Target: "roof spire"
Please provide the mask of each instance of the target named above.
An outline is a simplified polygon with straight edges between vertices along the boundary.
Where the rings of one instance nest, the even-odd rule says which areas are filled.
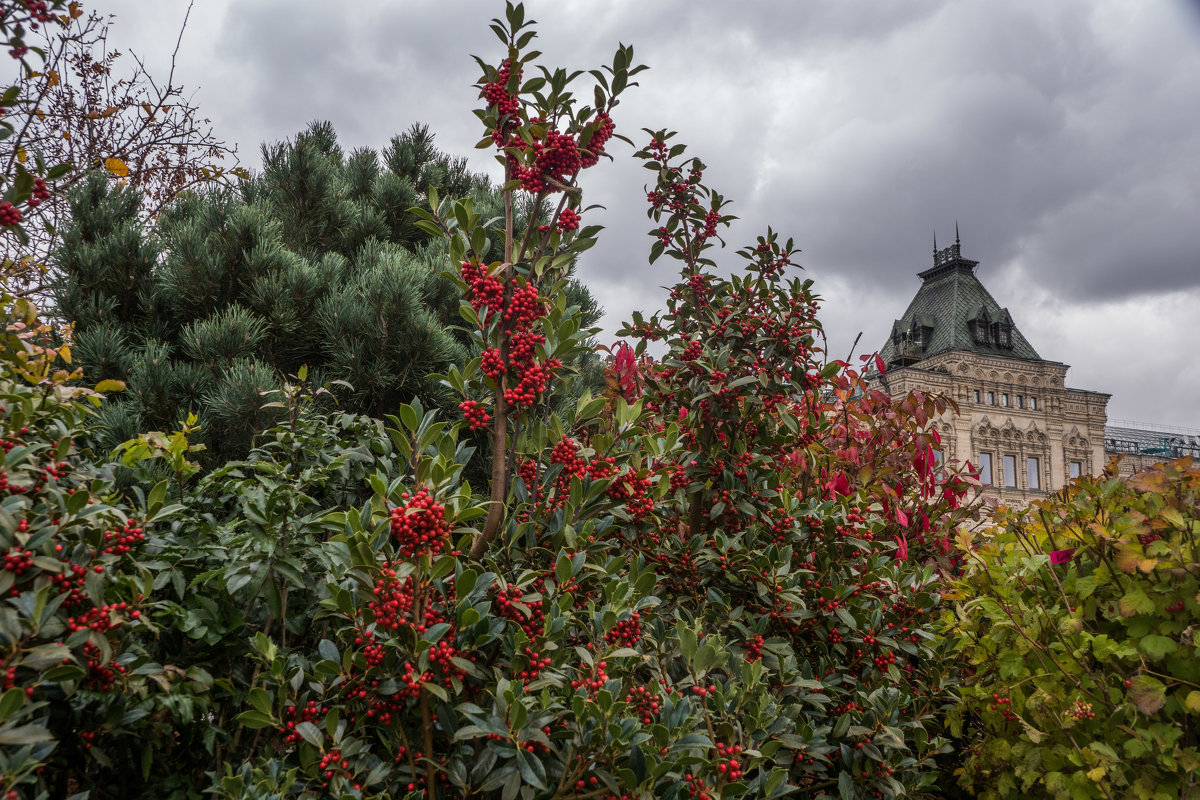
[[[955,228],[956,232],[956,237],[955,244],[959,246],[961,245],[959,233],[959,227],[957,219],[956,220]]]
[[[933,252],[936,262],[936,258],[938,250],[936,240],[936,228],[933,231]]]

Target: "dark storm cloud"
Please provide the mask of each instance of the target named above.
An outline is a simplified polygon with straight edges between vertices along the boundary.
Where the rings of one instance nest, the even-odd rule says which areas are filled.
[[[538,20],[543,63],[585,69],[610,58],[618,41],[634,44],[638,60],[651,66],[617,111],[619,131],[643,143],[642,127],[674,129],[708,165],[706,181],[734,200],[733,250],[770,226],[797,239],[803,262],[825,298],[832,351],[841,357],[861,330],[860,351],[875,349],[917,288],[915,273],[929,266],[932,230],[947,245],[959,220],[966,254],[980,261],[980,275],[1046,357],[1071,363],[1091,387],[1113,392],[1120,415],[1196,424],[1200,374],[1184,341],[1200,339],[1191,299],[1200,298],[1200,138],[1194,110],[1200,97],[1200,15],[1197,2],[922,0],[910,3],[633,1],[584,4],[530,0],[529,16]],[[364,2],[333,8],[323,0],[201,1],[184,42],[181,82],[204,87],[197,101],[253,167],[259,143],[289,137],[313,119],[333,120],[345,147],[381,145],[414,122],[429,123],[443,148],[470,156],[476,169],[496,169],[488,154],[477,150],[473,52],[495,63],[504,55],[485,23],[504,9],[496,0]],[[643,185],[649,174],[616,147],[617,164],[603,164],[584,177],[586,200],[606,206],[590,216],[610,229],[581,265],[581,275],[609,310],[604,326],[611,334],[633,309],[657,309],[674,268],[664,261],[647,268]],[[181,15],[184,3],[114,0],[112,7],[140,41],[174,45],[165,6]],[[1118,323],[1152,333],[1118,355],[1139,363],[1114,376],[1112,351],[1096,351],[1097,332]],[[1150,400],[1139,387],[1159,386]]]

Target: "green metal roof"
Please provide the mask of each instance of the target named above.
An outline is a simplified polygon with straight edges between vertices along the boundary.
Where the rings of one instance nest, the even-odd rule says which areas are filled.
[[[934,267],[918,274],[922,285],[901,318],[894,322],[892,334],[879,352],[886,364],[910,363],[950,350],[970,351],[978,354],[1032,361],[1043,360],[1014,324],[1008,310],[1000,306],[975,275],[978,262],[962,258],[960,242],[934,253]],[[991,337],[981,342],[971,328],[975,320],[990,329],[995,323],[1008,329],[1010,346],[1002,346]]]

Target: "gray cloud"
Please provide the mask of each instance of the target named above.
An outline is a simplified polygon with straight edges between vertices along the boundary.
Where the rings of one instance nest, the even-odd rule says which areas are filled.
[[[1193,302],[1200,294],[1200,139],[1193,111],[1200,96],[1200,4],[1084,0],[991,2],[967,0],[869,4],[822,0],[799,3],[619,0],[589,5],[532,0],[545,63],[585,69],[609,58],[618,41],[634,44],[639,59],[651,66],[617,112],[618,129],[641,143],[640,127],[672,127],[708,165],[706,179],[735,201],[735,247],[771,226],[797,238],[805,265],[827,299],[825,320],[834,353],[842,357],[860,330],[863,350],[874,350],[917,288],[915,273],[928,266],[933,228],[945,244],[960,220],[967,254],[981,262],[980,275],[1046,357],[1071,363],[1080,385],[1112,392],[1116,415],[1199,426],[1200,371],[1189,349],[1200,337]],[[379,146],[417,120],[432,125],[443,148],[469,155],[476,169],[494,169],[488,154],[471,150],[481,131],[474,117],[475,54],[497,62],[502,52],[486,25],[503,7],[486,0],[361,2],[336,13],[318,0],[199,0],[185,39],[177,81],[201,88],[195,98],[223,136],[240,144],[244,159],[254,167],[259,143],[289,137],[313,119],[332,119],[346,147]],[[648,174],[618,150],[618,163],[601,165],[585,178],[587,198],[607,208],[591,215],[610,229],[582,265],[581,275],[606,305],[609,332],[634,309],[657,308],[674,271],[663,261],[647,270],[643,184]],[[119,16],[113,38],[147,53],[170,50],[184,0],[110,0]],[[1119,344],[1100,345],[1106,330],[1123,331]]]

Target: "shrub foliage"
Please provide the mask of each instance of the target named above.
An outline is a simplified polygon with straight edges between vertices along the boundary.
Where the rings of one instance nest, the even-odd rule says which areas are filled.
[[[442,376],[420,378],[460,403],[458,413],[387,399],[378,418],[327,412],[303,368],[241,400],[275,421],[236,459],[199,471],[197,421],[129,440],[111,456],[76,450],[95,420],[84,413],[96,393],[67,387],[69,354],[21,303],[12,307],[0,386],[6,455],[0,513],[7,603],[0,618],[7,691],[0,698],[0,789],[33,796],[216,797],[772,798],[785,796],[900,797],[929,791],[948,745],[940,720],[954,699],[955,661],[935,632],[947,532],[969,516],[969,479],[935,468],[929,419],[948,410],[947,401],[917,395],[893,400],[871,389],[858,369],[824,357],[812,283],[793,278],[795,247],[770,231],[736,254],[743,264],[731,274],[713,258],[731,221],[724,198],[703,184],[703,165],[660,130],[638,154],[653,172],[651,261],[665,256],[681,269],[663,314],[633,320],[626,332],[636,346],[616,348],[604,393],[580,392],[580,365],[595,332],[568,279],[571,262],[596,241],[578,179],[620,140],[612,111],[641,68],[623,45],[606,68],[590,72],[589,105],[571,92],[580,75],[538,67],[523,7],[510,5],[494,26],[507,55],[481,64],[483,140],[506,170],[499,220],[493,225],[475,197],[442,199],[432,184],[412,226],[445,242],[466,328]],[[194,360],[171,374],[242,364],[273,335],[261,312],[232,305],[211,315],[194,314],[175,346]],[[265,231],[249,204],[224,212],[184,205],[169,274],[204,256],[197,219],[221,215],[217,241],[232,249],[241,229]],[[100,354],[106,317],[145,319],[161,296],[98,294],[80,349]],[[164,367],[166,345],[149,341],[125,370],[136,402],[140,375]],[[491,475],[479,486],[466,477],[480,437],[486,438]],[[243,259],[299,263],[273,246],[240,250]],[[288,228],[288,236],[345,237],[357,227]],[[68,286],[83,309],[88,292]]]
[[[1200,524],[1200,467],[1187,460],[1157,465],[1125,481],[1110,475],[1080,481],[1025,513],[1010,511],[997,518],[996,527],[984,536],[962,538],[967,565],[957,588],[961,598],[956,615],[948,621],[974,673],[962,688],[963,702],[953,716],[967,733],[967,752],[959,780],[983,798],[1026,797],[1081,798],[1180,798],[1200,795],[1200,640],[1196,636],[1200,582],[1197,566]]]

